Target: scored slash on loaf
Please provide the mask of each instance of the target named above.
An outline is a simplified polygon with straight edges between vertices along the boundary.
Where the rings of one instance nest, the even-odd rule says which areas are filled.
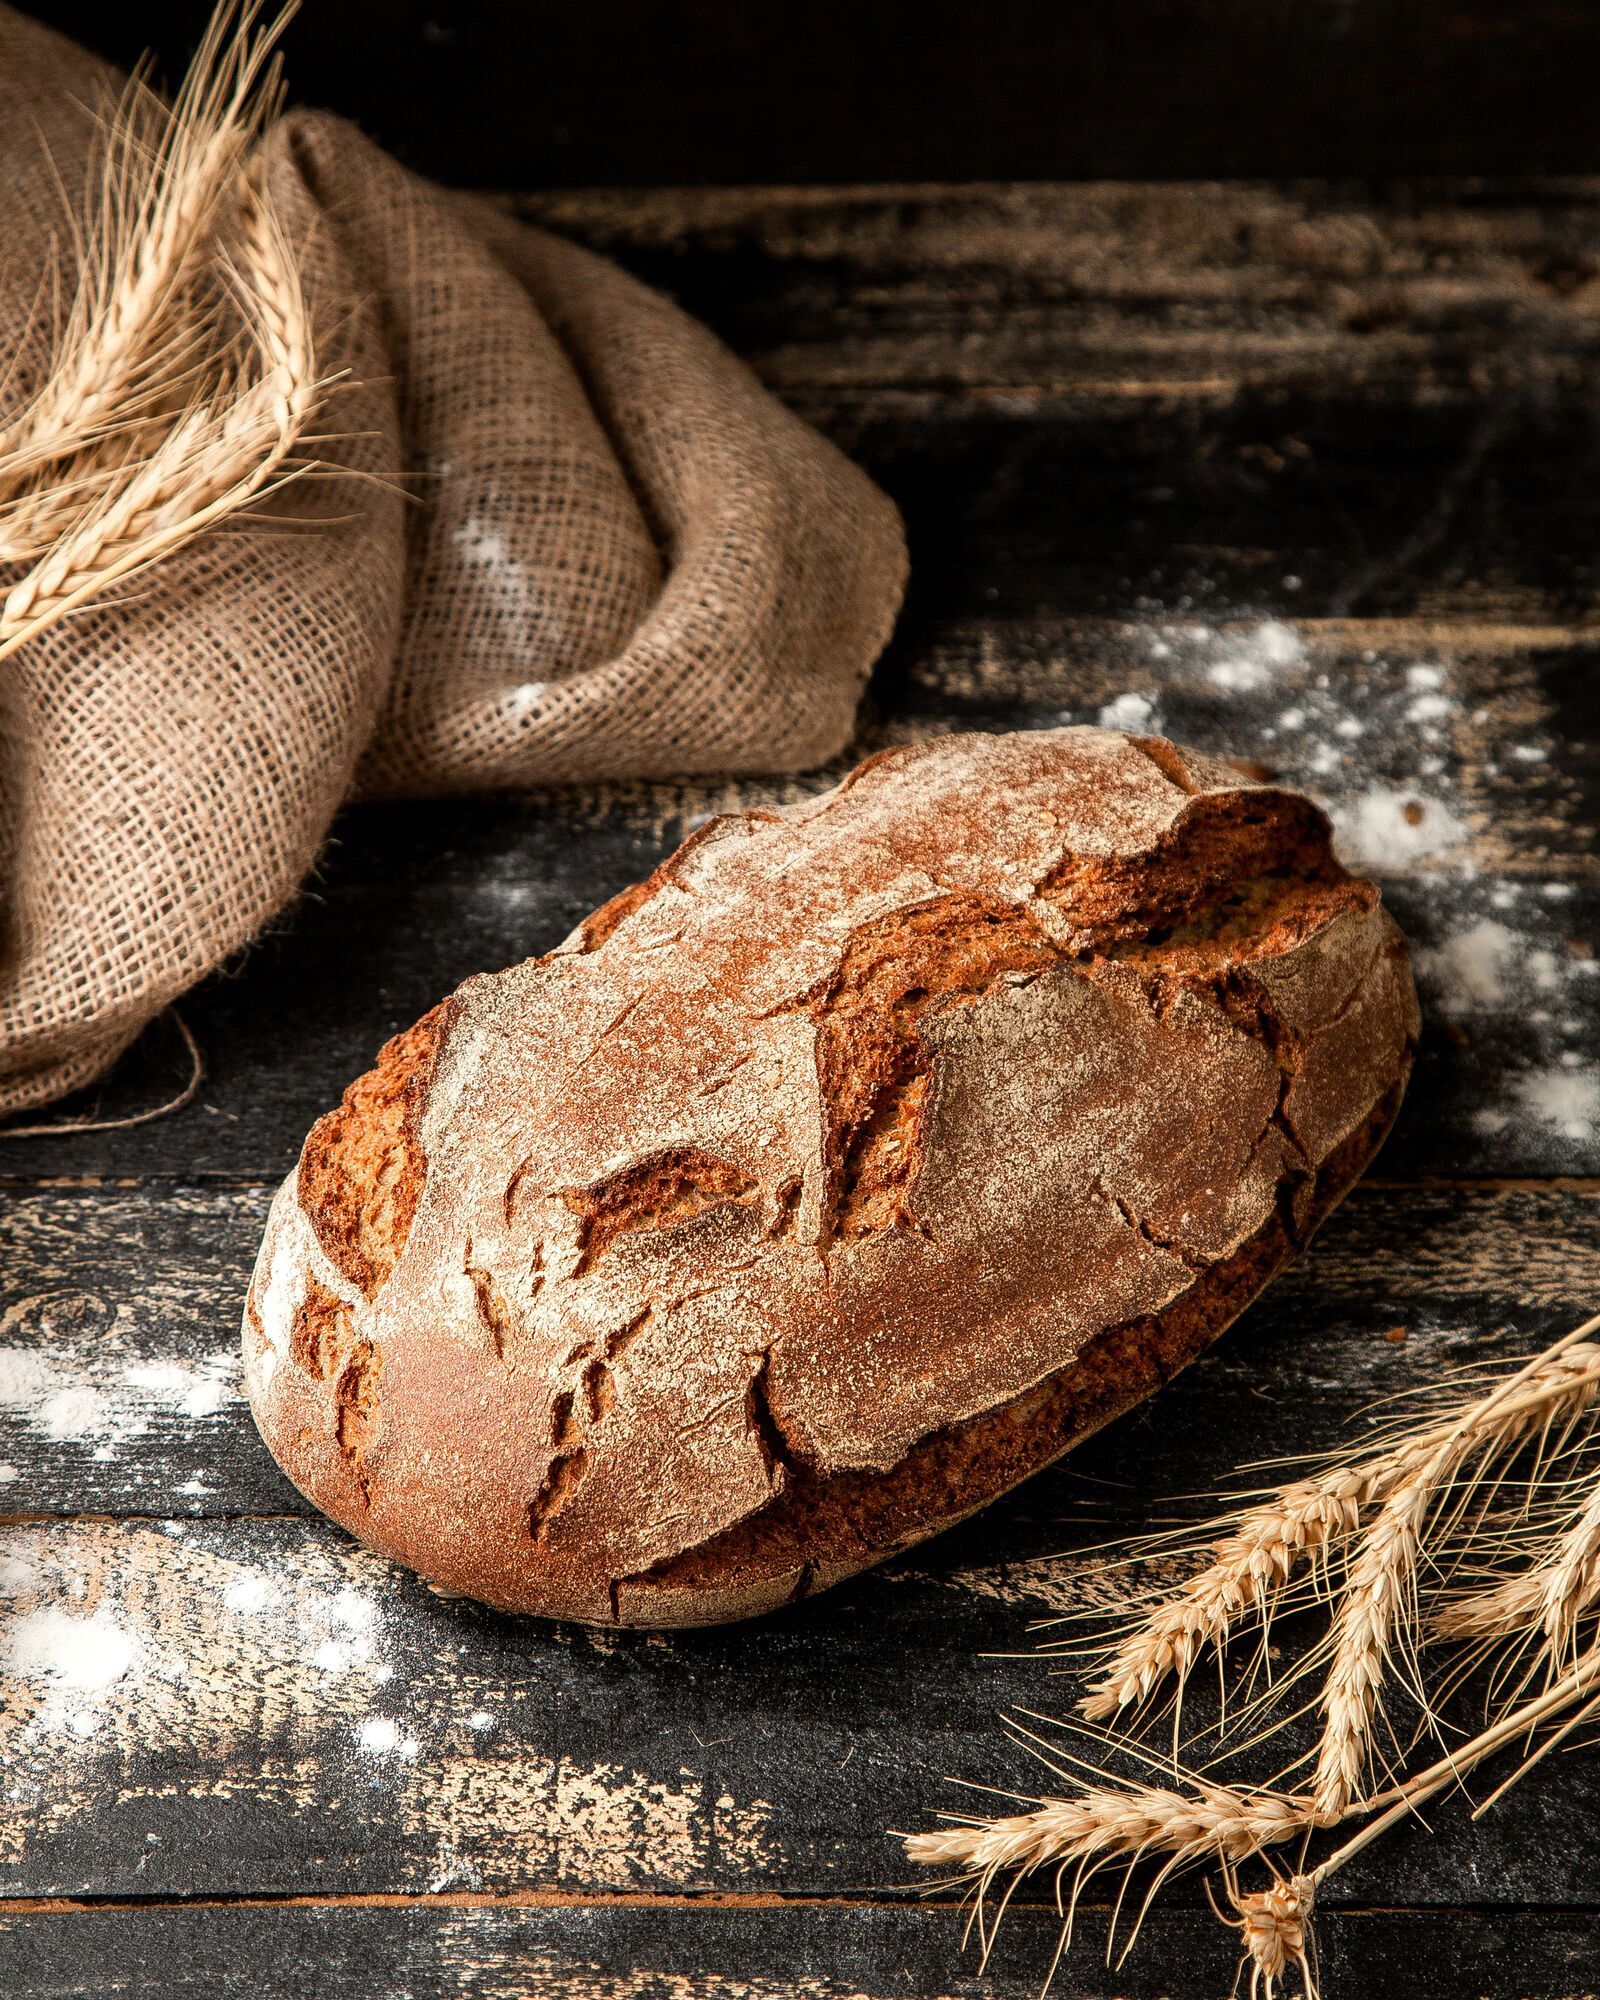
[[[1164,1381],[1215,1337],[1309,1234],[1371,1158],[1399,1105],[1419,1027],[1404,943],[1373,888],[1338,866],[1324,817],[1307,799],[1160,740],[1066,729],[945,739],[880,753],[818,800],[714,820],[546,956],[467,983],[388,1047],[314,1130],[273,1207],[245,1313],[246,1382],[263,1436],[295,1484],[351,1532],[445,1587],[515,1611],[645,1626],[705,1623],[759,1613],[827,1586],[966,1516]]]

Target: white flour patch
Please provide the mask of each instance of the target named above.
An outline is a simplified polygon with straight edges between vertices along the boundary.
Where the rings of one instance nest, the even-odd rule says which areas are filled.
[[[50,1677],[71,1690],[104,1689],[130,1672],[136,1660],[135,1640],[103,1610],[84,1618],[51,1607],[19,1619],[12,1629],[9,1653],[12,1670],[24,1677]]]
[[[293,1542],[248,1561],[229,1561],[196,1540],[146,1530],[92,1529],[69,1540],[49,1528],[12,1531],[0,1575],[0,1755],[48,1777],[78,1740],[91,1751],[172,1750],[204,1755],[228,1754],[288,1729],[313,1712],[354,1735],[379,1714],[380,1686],[390,1675],[385,1624],[389,1571],[374,1559],[332,1553]],[[420,1755],[415,1735],[396,1723],[396,1757]],[[0,1855],[6,1851],[7,1830],[0,1818]]]
[[[1246,692],[1264,688],[1285,671],[1302,667],[1307,656],[1304,641],[1293,626],[1271,619],[1250,630],[1238,632],[1228,631],[1216,635],[1219,654],[1206,669],[1211,682],[1228,692]]]
[[[531,682],[510,690],[506,698],[506,705],[513,716],[519,719],[533,713],[542,706],[547,690],[546,682]]]
[[[501,508],[499,496],[492,489],[481,497],[482,512],[470,508],[451,531],[451,539],[463,565],[472,573],[476,597],[487,615],[470,626],[465,637],[489,675],[511,677],[519,663],[559,658],[563,623],[557,608],[537,586],[528,567],[497,520]],[[547,692],[546,684],[518,674],[500,696],[514,719],[535,713]]]
[[[1435,877],[1425,886],[1397,885],[1392,899],[1413,943],[1413,960],[1426,1022],[1446,1025],[1477,1050],[1473,1080],[1483,1096],[1473,1109],[1460,1106],[1473,1131],[1496,1140],[1500,1159],[1523,1157],[1547,1171],[1588,1173],[1600,1166],[1600,1071],[1593,1060],[1596,1005],[1600,998],[1600,962],[1567,905],[1566,885],[1505,880]]]
[[[523,566],[513,554],[503,532],[476,515],[470,514],[452,530],[452,539],[464,562],[475,571],[486,572],[497,581],[511,580],[520,584],[526,582]]]
[[[1517,934],[1504,922],[1482,917],[1434,946],[1421,949],[1417,955],[1418,970],[1439,996],[1441,1007],[1452,1016],[1500,1010],[1507,1004],[1510,978],[1522,947]]]
[[[1099,710],[1097,720],[1102,727],[1137,733],[1148,732],[1153,726],[1157,712],[1157,696],[1128,691],[1121,694]]]
[[[1105,726],[1155,728],[1223,754],[1258,757],[1283,782],[1312,791],[1334,819],[1340,857],[1353,866],[1400,873],[1445,859],[1471,837],[1460,780],[1464,759],[1456,734],[1468,717],[1446,661],[1390,659],[1373,650],[1327,664],[1291,623],[1271,619],[1249,628],[1167,625],[1132,628],[1153,663],[1155,686],[1115,696],[1099,707],[1095,718]]]
[[[1591,1143],[1600,1133],[1600,1068],[1573,1063],[1527,1072],[1514,1080],[1513,1091],[1520,1109],[1532,1124],[1548,1129],[1564,1139]]]
[[[228,1610],[244,1615],[253,1615],[266,1609],[273,1601],[276,1594],[272,1579],[262,1572],[251,1570],[241,1570],[227,1584],[222,1593],[222,1601]]]
[[[18,1558],[10,1556],[0,1557],[0,1595],[10,1597],[35,1589],[38,1583],[37,1572]]]
[[[1441,854],[1467,840],[1468,827],[1446,802],[1417,791],[1376,787],[1331,807],[1338,853],[1347,864],[1390,872]]]

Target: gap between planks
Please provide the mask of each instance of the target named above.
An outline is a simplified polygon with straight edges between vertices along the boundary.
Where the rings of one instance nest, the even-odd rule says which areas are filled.
[[[758,1909],[919,1910],[948,1915],[965,1914],[969,1900],[908,1891],[896,1896],[766,1892],[569,1892],[530,1890],[501,1891],[386,1892],[175,1897],[0,1897],[0,1919],[95,1913],[253,1909],[587,1909],[609,1908],[754,1910]],[[1343,1919],[1421,1916],[1443,1920],[1485,1916],[1551,1915],[1553,1906],[1535,1903],[1483,1904],[1361,1904],[1329,1904],[1324,1913]],[[1059,1915],[1054,1899],[1031,1900],[1020,1893],[1007,1899],[1010,1910]],[[1600,1903],[1556,1906],[1562,1918],[1600,1917]],[[1117,1905],[1083,1900],[1076,1907],[1085,1916],[1109,1916]]]

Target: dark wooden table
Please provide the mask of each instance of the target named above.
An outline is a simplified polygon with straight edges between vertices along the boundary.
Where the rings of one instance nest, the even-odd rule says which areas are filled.
[[[1320,794],[1415,942],[1428,1019],[1425,1055],[1391,1146],[1306,1257],[1183,1379],[1010,1501],[888,1569],[754,1626],[672,1637],[523,1624],[440,1598],[317,1519],[273,1468],[240,1397],[235,1346],[242,1291],[270,1194],[311,1122],[384,1039],[465,975],[545,948],[712,809],[825,784],[659,787],[351,813],[300,905],[185,1010],[208,1058],[200,1100],[163,1122],[110,1134],[0,1143],[0,1891],[0,1993],[13,2000],[116,1995],[752,2000],[1034,1993],[1057,1929],[1045,1885],[1025,1894],[981,1980],[952,1898],[916,1899],[890,1829],[960,1802],[945,1775],[1035,1786],[1039,1776],[996,1732],[997,1706],[1066,1711],[1073,1689],[1030,1652],[1029,1623],[1105,1590],[1094,1542],[1170,1494],[1214,1487],[1238,1461],[1326,1442],[1376,1397],[1435,1381],[1465,1360],[1521,1353],[1567,1327],[1600,1297],[1600,1071],[1595,944],[1600,499],[1600,183],[1409,187],[1117,185],[557,194],[525,206],[672,290],[889,487],[911,529],[913,592],[864,714],[859,750],[929,732],[1109,719],[1245,758]],[[1571,1996],[1600,1988],[1600,1753],[1553,1763],[1474,1827],[1459,1800],[1365,1854],[1331,1883],[1320,1933],[1326,1996]],[[1165,1900],[1125,1969],[1104,1970],[1090,1911],[1062,1994],[1221,1996],[1234,1976],[1233,1943],[1189,1891]],[[97,1100],[108,1115],[159,1100],[182,1066],[171,1028],[155,1030]]]

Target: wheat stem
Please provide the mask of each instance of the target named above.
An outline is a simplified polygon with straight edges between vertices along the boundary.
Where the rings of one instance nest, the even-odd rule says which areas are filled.
[[[1401,1463],[1388,1454],[1359,1466],[1339,1468],[1286,1485],[1264,1503],[1241,1512],[1231,1533],[1215,1544],[1215,1560],[1121,1638],[1106,1657],[1103,1674],[1078,1704],[1080,1713],[1090,1720],[1103,1720],[1146,1699],[1170,1674],[1182,1685],[1203,1649],[1224,1645],[1243,1617],[1263,1614],[1303,1561],[1313,1560],[1358,1527],[1362,1509],[1391,1482]]]
[[[252,143],[276,108],[278,91],[270,53],[293,9],[287,9],[263,31],[252,34],[261,0],[228,0],[212,18],[174,105],[169,109],[136,77],[110,122],[102,179],[100,228],[89,235],[65,336],[36,395],[0,434],[0,456],[10,485],[125,432],[184,377],[194,362],[199,311],[192,287],[204,269],[215,225]],[[50,487],[30,495],[34,517],[48,511]],[[5,559],[12,560],[21,522],[8,532]]]
[[[1045,1865],[1165,1853],[1181,1864],[1215,1854],[1239,1860],[1297,1835],[1307,1824],[1308,1800],[1266,1790],[1246,1791],[1195,1780],[1191,1791],[1132,1785],[1090,1786],[1070,1798],[1044,1798],[1030,1812],[991,1819],[958,1820],[943,1829],[903,1836],[907,1856],[921,1864],[953,1868],[985,1885],[1000,1872],[1016,1871],[1025,1875]]]
[[[1562,1533],[1549,1543],[1539,1562],[1493,1586],[1454,1598],[1441,1607],[1432,1626],[1437,1636],[1450,1640],[1501,1641],[1538,1634],[1552,1663],[1558,1665],[1571,1648],[1578,1623],[1600,1598],[1600,1475],[1592,1479],[1586,1497]]]

